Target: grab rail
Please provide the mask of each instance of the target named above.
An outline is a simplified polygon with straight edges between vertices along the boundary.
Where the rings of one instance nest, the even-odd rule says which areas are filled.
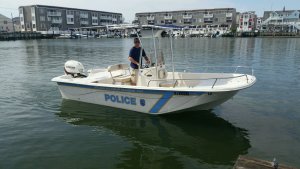
[[[205,68],[203,72],[201,73],[207,73],[207,70],[211,68],[231,68],[233,69],[232,73],[237,73],[239,69],[240,70],[242,68],[251,70],[251,75],[254,75],[254,71],[252,67],[246,66],[197,66],[197,68]],[[190,68],[189,66],[188,68]]]
[[[242,74],[244,75],[234,76],[236,77],[231,77],[215,78],[206,78],[190,79],[165,79],[160,80],[158,79],[153,80],[149,80],[147,84],[147,86],[148,88],[151,82],[166,81],[171,81],[169,80],[173,81],[175,80],[175,82],[173,86],[174,89],[175,87],[179,80],[180,81],[185,81],[200,80],[211,80],[215,79],[215,80],[212,86],[212,90],[214,88],[218,80],[227,79],[231,79],[243,77],[245,76],[247,80],[247,84],[249,83],[249,79],[247,74]]]

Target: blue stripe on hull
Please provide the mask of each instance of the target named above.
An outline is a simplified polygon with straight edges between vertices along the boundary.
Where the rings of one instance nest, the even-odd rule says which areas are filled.
[[[164,105],[168,102],[173,95],[173,92],[165,92],[163,95],[152,108],[150,111],[150,113],[155,113],[159,112]]]

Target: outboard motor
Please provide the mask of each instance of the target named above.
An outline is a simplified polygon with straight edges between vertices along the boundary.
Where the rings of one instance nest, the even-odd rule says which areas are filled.
[[[75,78],[79,78],[86,77],[86,75],[84,75],[84,68],[82,64],[82,63],[79,62],[74,60],[70,60],[65,63],[64,68],[65,74],[70,75]]]

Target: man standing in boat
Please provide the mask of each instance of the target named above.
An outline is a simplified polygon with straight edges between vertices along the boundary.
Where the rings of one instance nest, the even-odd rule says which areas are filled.
[[[135,85],[137,81],[137,78],[139,66],[140,63],[139,62],[141,54],[141,49],[140,42],[139,38],[134,38],[134,46],[131,48],[128,59],[129,59],[130,63],[131,61],[130,65],[132,69],[132,76],[131,80],[133,85]],[[148,65],[150,62],[150,61],[145,52],[143,48],[142,51],[142,57],[144,57]]]

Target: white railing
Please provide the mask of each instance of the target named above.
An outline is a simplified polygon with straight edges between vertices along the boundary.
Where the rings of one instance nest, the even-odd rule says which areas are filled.
[[[74,15],[68,15],[70,14],[66,15],[67,18],[74,18]]]
[[[110,16],[100,16],[100,20],[101,19],[111,20],[113,18]]]
[[[186,14],[188,15],[183,15],[183,19],[192,19],[192,15],[190,15]]]
[[[156,18],[153,16],[147,16],[147,20],[154,20]]]
[[[80,14],[80,18],[88,18],[88,14]]]
[[[61,18],[60,20],[53,19],[52,22],[52,23],[61,24],[62,22]]]
[[[245,69],[249,69],[251,72],[252,77],[254,75],[254,71],[251,67],[243,66],[203,66],[201,67],[207,69],[205,70],[212,68],[228,68],[232,69],[232,72],[230,73],[235,73],[239,74],[238,76],[222,77],[205,78],[201,78],[189,79],[190,78],[184,79],[159,79],[149,80],[147,84],[147,87],[149,87],[151,82],[165,82],[163,81],[173,82],[173,88],[177,87],[179,81],[211,81],[211,88],[213,89],[216,85],[218,81],[223,80],[232,79],[241,78],[245,77],[245,81],[246,79],[248,85],[249,81],[249,74],[242,73],[238,73],[239,69],[243,68]],[[206,70],[205,72],[201,72],[203,73],[207,73]],[[188,87],[192,87],[193,88],[192,86],[188,86]]]
[[[247,85],[249,82],[249,78],[247,74],[242,74],[242,75],[230,77],[211,78],[205,78],[189,79],[166,79],[162,80],[162,79],[153,80],[149,80],[147,84],[147,87],[149,87],[151,82],[164,82],[166,81],[173,82],[173,88],[175,88],[178,84],[179,81],[210,81],[212,82],[211,85],[212,90],[216,85],[218,81],[222,80],[233,79],[245,77],[246,81],[247,79]],[[193,88],[192,86],[188,86],[188,87]]]
[[[204,18],[213,18],[214,15],[212,14],[204,14]]]
[[[88,25],[90,23],[87,21],[80,21],[80,24],[84,25]]]
[[[178,87],[178,82],[183,81],[211,81],[211,88],[213,89],[220,80],[232,79],[241,78],[245,77],[245,81],[246,79],[248,84],[249,82],[249,75],[253,76],[254,74],[254,69],[253,71],[252,67],[244,66],[199,66],[201,67],[197,67],[197,69],[201,68],[201,73],[209,73],[206,71],[210,70],[209,74],[210,73],[215,72],[211,70],[213,69],[217,70],[219,69],[226,70],[227,68],[227,71],[223,72],[218,71],[218,73],[225,73],[240,74],[237,76],[223,77],[205,78],[186,79],[159,79],[149,80],[147,84],[148,88],[149,87],[151,83],[155,82],[172,81],[173,83],[173,87]]]
[[[166,16],[164,16],[164,19],[167,20],[172,20],[173,17],[170,15]]]
[[[233,16],[233,14],[231,13],[226,13],[226,17],[228,17],[228,18]]]
[[[61,12],[47,12],[47,16],[61,16]]]

